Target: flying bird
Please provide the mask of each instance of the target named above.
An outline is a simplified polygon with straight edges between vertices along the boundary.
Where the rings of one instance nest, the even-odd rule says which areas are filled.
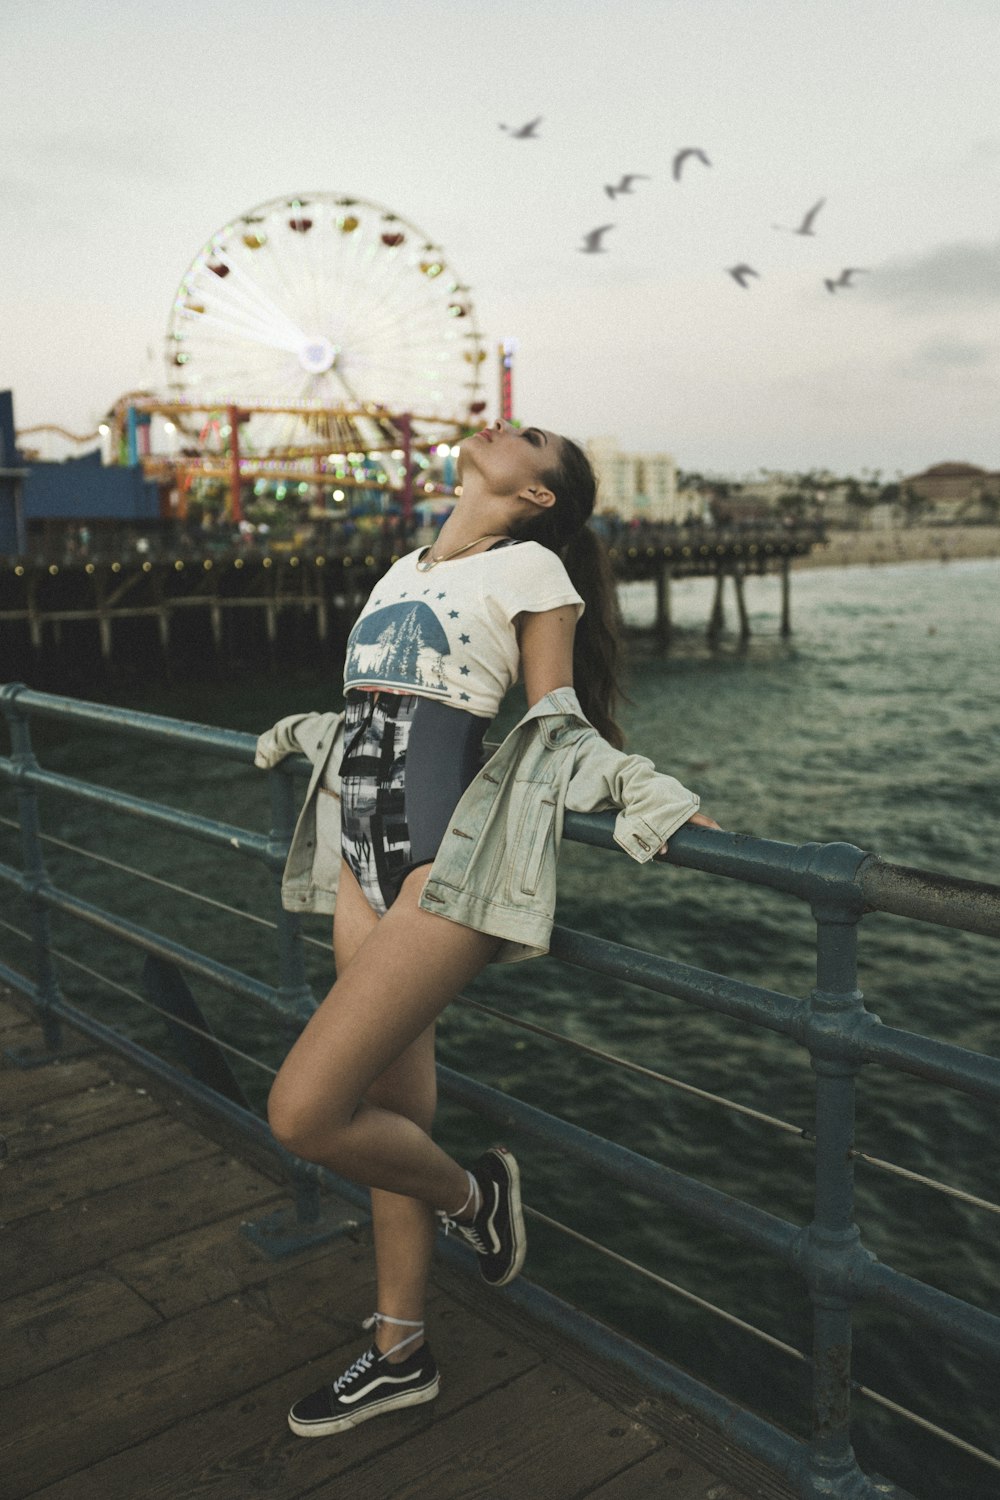
[[[812,226],[817,215],[826,202],[826,198],[821,198],[806,213],[798,227],[790,231],[798,235],[812,236],[816,233]],[[775,229],[786,229],[790,226],[774,225]]]
[[[742,288],[747,289],[747,277],[759,277],[759,273],[750,266],[745,263],[741,263],[737,265],[726,269],[727,271]]]
[[[514,139],[534,139],[538,138],[536,134],[537,129],[543,117],[537,117],[516,129],[503,124],[498,127],[502,130],[507,131]]]
[[[612,200],[619,194],[629,194],[633,192],[632,183],[638,180],[651,180],[644,174],[623,174],[617,185],[605,185],[605,192]]]
[[[837,279],[824,278],[824,284],[830,293],[835,293],[839,287],[848,288],[852,285],[851,279],[854,275],[866,273],[867,268],[844,267]]]
[[[711,162],[704,151],[699,148],[684,148],[676,153],[673,159],[672,168],[673,176],[676,181],[680,181],[684,163],[686,159],[693,156],[699,160],[706,166],[711,166]]]
[[[609,224],[594,229],[584,236],[584,243],[578,248],[581,253],[608,253],[601,243],[601,237],[608,231],[617,226]]]

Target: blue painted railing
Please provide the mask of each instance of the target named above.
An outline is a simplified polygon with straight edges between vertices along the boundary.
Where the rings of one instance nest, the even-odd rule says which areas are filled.
[[[622,1187],[775,1258],[804,1281],[813,1305],[812,1437],[805,1443],[523,1279],[505,1290],[510,1300],[641,1378],[722,1433],[729,1442],[775,1469],[801,1497],[907,1500],[902,1488],[860,1470],[850,1437],[852,1310],[861,1299],[893,1309],[932,1335],[1000,1364],[1000,1318],[884,1265],[865,1248],[854,1220],[854,1123],[856,1080],[862,1064],[874,1062],[989,1102],[1000,1102],[1000,1060],[882,1024],[865,1006],[857,981],[858,928],[865,912],[878,911],[994,937],[1000,936],[1000,888],[898,867],[847,844],[798,846],[688,827],[671,839],[669,863],[784,892],[809,905],[817,926],[816,986],[805,999],[785,995],[565,928],[556,928],[551,952],[560,960],[783,1034],[808,1052],[815,1078],[815,1175],[813,1220],[798,1226],[443,1067],[439,1070],[442,1093],[493,1122],[536,1138]],[[295,1194],[295,1211],[258,1227],[258,1237],[278,1253],[331,1232],[344,1217],[322,1204],[320,1187],[333,1187],[340,1198],[361,1206],[366,1196],[323,1169],[294,1159],[273,1141],[264,1121],[222,1085],[180,1070],[62,998],[49,924],[50,912],[62,912],[129,944],[175,974],[193,974],[250,1003],[288,1030],[301,1024],[313,1008],[298,917],[280,908],[280,878],[297,807],[292,775],[309,768],[302,759],[284,761],[269,774],[273,828],[268,836],[43,769],[34,755],[29,720],[36,716],[251,763],[256,742],[252,736],[40,693],[12,683],[0,691],[11,739],[11,756],[0,758],[0,773],[17,791],[23,867],[0,863],[0,879],[27,902],[33,976],[0,961],[0,980],[34,1001],[44,1032],[45,1049],[33,1063],[59,1054],[62,1021],[135,1060],[178,1090],[209,1106],[274,1155]],[[38,793],[59,793],[262,862],[275,881],[276,984],[268,984],[54,885],[46,872]],[[566,836],[612,850],[611,815],[566,817]],[[1000,1458],[955,1440],[1000,1478]],[[461,1261],[464,1252],[448,1242],[443,1253]]]

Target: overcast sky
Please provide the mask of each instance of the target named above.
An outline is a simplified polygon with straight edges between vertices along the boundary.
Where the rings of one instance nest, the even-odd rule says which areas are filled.
[[[13,386],[19,427],[47,421],[86,431],[122,392],[161,378],[163,337],[179,280],[201,245],[230,219],[275,196],[324,189],[371,198],[424,227],[471,287],[478,322],[488,338],[517,337],[517,416],[583,438],[614,433],[626,448],[672,451],[683,468],[742,473],[764,467],[913,472],[946,458],[1000,468],[1000,123],[997,80],[1000,16],[998,0],[532,0],[128,0],[0,0],[0,384]],[[625,171],[649,174],[631,195],[609,201],[602,187]],[[704,149],[711,167],[690,158],[678,183],[671,176],[672,155],[686,145]],[[579,254],[582,233],[607,222],[606,255]],[[815,201],[824,197],[812,238],[788,232]],[[497,128],[539,116],[538,139],[518,140]],[[849,265],[868,271],[831,295],[822,282]],[[760,273],[742,290],[725,270],[743,261]]]

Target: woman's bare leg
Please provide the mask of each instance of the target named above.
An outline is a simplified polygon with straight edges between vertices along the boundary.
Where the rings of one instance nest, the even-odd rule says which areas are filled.
[[[376,1266],[377,1309],[388,1316],[422,1323],[436,1227],[432,1208],[415,1198],[375,1189],[370,1193]],[[433,1023],[382,1076],[371,1085],[366,1096],[367,1102],[400,1112],[430,1132],[436,1108],[435,1029]],[[342,972],[380,918],[367,901],[349,867],[342,862],[334,927],[334,954],[338,974]],[[376,1329],[376,1342],[384,1351],[399,1341],[397,1335],[407,1331],[387,1326]],[[395,1358],[404,1359],[414,1352],[411,1344]]]
[[[375,918],[349,873],[341,893],[338,944],[351,951],[329,995],[307,1025],[276,1078],[269,1105],[273,1132],[288,1148],[373,1188],[380,1311],[391,1316],[420,1318],[433,1237],[433,1208],[455,1212],[465,1200],[469,1183],[462,1168],[435,1145],[428,1134],[433,1114],[433,1022],[442,1008],[490,960],[497,941],[419,909],[417,901],[428,871],[421,869],[409,876],[395,904],[383,918]],[[372,919],[358,907],[354,891]]]

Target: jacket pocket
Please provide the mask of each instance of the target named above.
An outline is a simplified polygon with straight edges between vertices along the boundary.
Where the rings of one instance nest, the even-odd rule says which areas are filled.
[[[522,837],[527,836],[527,851],[521,874],[520,889],[522,894],[532,896],[536,894],[552,828],[556,805],[554,800],[542,797],[536,804],[534,799],[526,799],[525,810],[527,822],[530,818],[530,827],[523,830]]]

